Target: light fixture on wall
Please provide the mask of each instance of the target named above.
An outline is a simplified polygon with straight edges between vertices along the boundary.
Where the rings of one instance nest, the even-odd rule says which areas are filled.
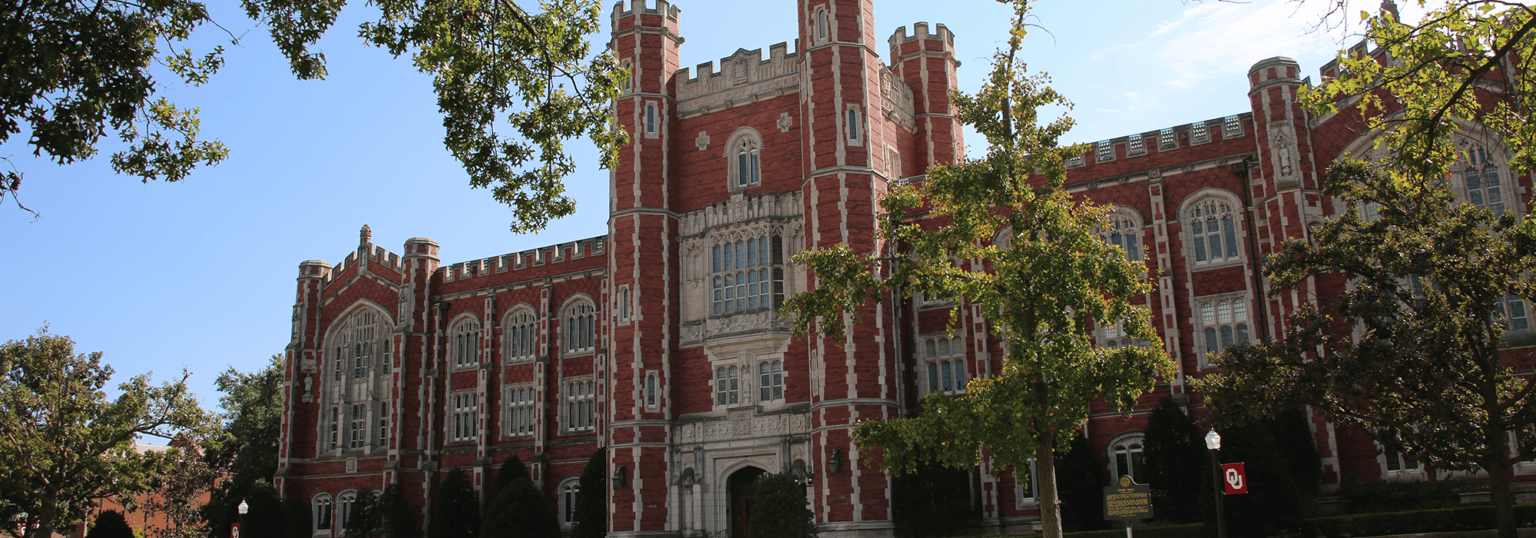
[[[620,466],[615,471],[612,477],[613,487],[615,490],[619,490],[625,486],[626,478],[626,471],[624,467]]]
[[[830,474],[839,474],[842,467],[842,455],[843,451],[840,449],[834,449],[827,464],[828,470]]]

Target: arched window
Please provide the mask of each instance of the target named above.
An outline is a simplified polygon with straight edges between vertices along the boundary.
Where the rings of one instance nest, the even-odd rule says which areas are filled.
[[[504,362],[515,362],[532,360],[535,354],[534,345],[536,338],[536,316],[532,310],[527,308],[518,308],[509,313],[503,322]]]
[[[1502,214],[1505,210],[1501,177],[1497,163],[1483,145],[1472,144],[1467,151],[1465,162],[1461,163],[1461,174],[1469,202],[1481,209],[1486,209],[1497,215]]]
[[[759,402],[779,401],[783,400],[784,383],[782,361],[773,360],[771,361],[763,361],[758,363],[759,379]]]
[[[376,360],[381,364],[386,364],[388,337],[387,319],[380,313],[370,308],[360,308],[342,319],[331,331],[327,338],[327,347],[333,354],[333,381],[342,381],[344,371],[350,371],[353,380],[364,380],[369,378],[371,367]]]
[[[1205,299],[1199,301],[1199,318],[1203,339],[1204,349],[1201,355],[1202,365],[1210,366],[1210,359],[1220,354],[1220,352],[1231,345],[1248,343],[1250,339],[1249,319],[1246,311],[1247,301],[1245,296]]]
[[[480,326],[478,321],[472,318],[466,318],[454,324],[450,332],[450,337],[452,364],[454,368],[463,368],[477,364],[477,360]]]
[[[313,521],[313,530],[316,532],[332,530],[332,501],[329,495],[325,494],[320,494],[314,498],[312,511]]]
[[[325,382],[323,394],[324,407],[317,427],[321,451],[347,450],[364,448],[370,444],[368,429],[372,415],[385,398],[388,378],[390,322],[385,313],[369,305],[349,310],[334,323],[326,334],[323,346],[326,358],[332,362],[330,379]]]
[[[656,373],[651,373],[647,375],[645,389],[645,404],[648,409],[654,409],[658,407],[658,381]]]
[[[1131,261],[1140,261],[1142,257],[1141,247],[1139,239],[1141,228],[1137,220],[1125,211],[1116,211],[1109,216],[1110,224],[1109,228],[1100,232],[1108,244],[1121,247],[1125,252],[1126,258]]]
[[[360,448],[365,444],[367,411],[366,404],[360,403],[351,404],[351,409],[349,425],[349,433],[348,448]]]
[[[1136,480],[1145,465],[1144,448],[1144,436],[1138,433],[1124,435],[1115,439],[1109,444],[1109,454],[1113,472],[1112,481],[1116,481],[1123,476],[1129,476]],[[1144,477],[1139,481],[1145,483]]]
[[[356,492],[345,492],[338,497],[337,504],[337,527],[340,531],[345,532],[350,518],[352,514],[352,509],[357,497]]]
[[[777,309],[782,303],[784,298],[783,241],[780,235],[774,234],[715,244],[712,248],[712,314],[721,315],[767,308]]]
[[[821,8],[816,11],[814,17],[814,35],[818,43],[823,43],[827,41],[829,32],[828,23],[828,14],[825,8]]]
[[[1113,349],[1114,348],[1141,346],[1146,345],[1145,341],[1139,339],[1131,338],[1125,331],[1122,323],[1117,323],[1113,324],[1107,324],[1096,328],[1100,343],[1104,347]]]
[[[742,188],[760,184],[760,143],[755,136],[744,134],[736,138],[731,146],[731,173],[734,180],[732,184],[734,188]]]
[[[586,301],[581,301],[568,307],[562,319],[563,323],[562,331],[565,337],[565,353],[576,353],[594,350],[595,335],[595,309],[591,303]]]
[[[737,366],[721,366],[716,368],[716,405],[734,405],[740,403],[739,388],[739,381],[740,373]]]
[[[1239,249],[1237,240],[1236,217],[1229,202],[1216,198],[1208,198],[1193,205],[1186,217],[1189,228],[1189,235],[1197,263],[1219,262],[1237,258]]]
[[[576,498],[580,490],[579,481],[579,477],[572,477],[563,481],[559,487],[559,497],[558,501],[561,526],[567,528],[573,526],[574,522],[574,511],[576,503]]]
[[[920,339],[923,367],[926,383],[922,393],[941,392],[952,394],[965,391],[967,377],[964,357],[965,347],[964,340],[959,337],[950,338],[947,334]]]
[[[850,144],[856,145],[860,145],[861,133],[862,129],[859,112],[857,105],[849,105],[846,114],[846,122],[847,136]]]

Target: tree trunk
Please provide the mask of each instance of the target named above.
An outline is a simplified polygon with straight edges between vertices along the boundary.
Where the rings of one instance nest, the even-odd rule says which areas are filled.
[[[57,492],[49,490],[45,492],[41,501],[42,513],[37,515],[37,525],[28,536],[52,537],[54,529],[54,520],[57,514]]]
[[[1490,443],[1489,448],[1495,452],[1494,461],[1487,469],[1490,482],[1490,495],[1494,505],[1499,538],[1517,538],[1517,530],[1513,508],[1513,501],[1509,483],[1510,468],[1509,459],[1503,443],[1497,444]]]
[[[1053,454],[1055,431],[1049,430],[1041,433],[1037,439],[1036,460],[1035,469],[1039,486],[1043,538],[1063,538],[1062,523],[1055,475]]]

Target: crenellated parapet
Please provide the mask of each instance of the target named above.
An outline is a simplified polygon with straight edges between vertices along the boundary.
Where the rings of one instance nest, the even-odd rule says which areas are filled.
[[[611,15],[611,30],[617,32],[635,27],[667,27],[676,33],[681,9],[665,0],[655,0],[655,8],[647,7],[648,0],[630,0],[628,5],[622,1],[615,3]]]
[[[913,34],[907,34],[905,26],[898,27],[888,41],[890,49],[889,61],[895,63],[905,56],[921,53],[936,53],[954,56],[954,34],[942,23],[936,25],[931,33],[927,22],[919,22],[913,25]]]
[[[1211,143],[1252,137],[1254,116],[1250,111],[1237,114],[1179,125],[1091,143],[1084,154],[1068,159],[1066,164],[1069,169],[1098,164],[1103,164],[1155,154],[1161,154],[1199,147]]]
[[[531,268],[594,257],[606,256],[606,235],[577,241],[569,242],[486,258],[445,265],[437,270],[444,282],[462,281]]]
[[[770,45],[768,58],[764,59],[760,49],[749,50],[740,49],[730,57],[722,58],[718,63],[710,62],[697,65],[697,76],[693,76],[688,68],[679,69],[674,76],[677,82],[678,114],[681,119],[744,105],[797,92],[801,82],[799,78],[800,66],[798,54],[789,52],[787,42]]]

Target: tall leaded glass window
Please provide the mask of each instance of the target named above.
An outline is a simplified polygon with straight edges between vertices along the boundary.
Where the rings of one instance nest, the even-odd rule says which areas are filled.
[[[781,236],[760,236],[713,245],[711,253],[712,314],[722,315],[768,308],[779,308],[784,298],[783,244]]]
[[[1474,145],[1469,149],[1462,171],[1463,180],[1467,193],[1468,201],[1476,207],[1489,210],[1497,216],[1505,211],[1500,175],[1497,164],[1490,156],[1489,152],[1482,145]]]
[[[536,316],[530,309],[521,308],[508,315],[503,325],[504,355],[504,360],[510,362],[530,360],[534,358],[535,351],[534,346],[536,339]]]
[[[594,381],[587,379],[576,379],[565,381],[565,399],[566,431],[571,432],[589,431],[595,429],[595,400]]]
[[[1125,252],[1126,258],[1131,261],[1140,261],[1142,257],[1139,239],[1140,233],[1140,228],[1131,216],[1118,212],[1110,215],[1110,228],[1101,232],[1105,238],[1106,242],[1112,245],[1121,247]]]
[[[454,324],[450,334],[452,365],[456,368],[472,366],[478,362],[477,358],[480,326],[477,320],[471,319],[465,319]]]
[[[735,405],[740,403],[740,372],[737,366],[718,366],[716,370],[715,382],[716,386],[716,405]]]
[[[760,144],[754,135],[744,134],[737,137],[732,147],[732,172],[734,176],[733,188],[741,188],[760,184]]]
[[[1208,365],[1210,360],[1231,345],[1248,343],[1250,339],[1249,319],[1246,311],[1247,301],[1243,296],[1199,301],[1199,318],[1203,337],[1204,349],[1201,357],[1203,363]]]
[[[508,437],[520,437],[533,435],[535,431],[535,388],[531,386],[515,386],[507,389],[507,411],[505,433]]]
[[[590,302],[582,301],[567,308],[564,316],[562,329],[565,334],[565,351],[570,354],[594,350],[595,340],[595,308]]]
[[[1187,216],[1189,235],[1197,263],[1223,261],[1238,258],[1238,247],[1235,215],[1230,203],[1220,199],[1210,198],[1196,203]]]
[[[782,361],[774,360],[758,362],[759,377],[758,384],[759,395],[758,399],[759,403],[780,400],[784,400],[784,381]]]
[[[478,395],[473,392],[462,392],[451,395],[451,408],[452,416],[450,426],[450,441],[458,442],[465,441],[471,441],[475,439],[478,426]]]
[[[967,378],[964,356],[965,348],[964,339],[957,337],[951,338],[946,335],[920,339],[920,349],[926,383],[923,391],[925,395],[932,392],[959,393],[965,390]]]

